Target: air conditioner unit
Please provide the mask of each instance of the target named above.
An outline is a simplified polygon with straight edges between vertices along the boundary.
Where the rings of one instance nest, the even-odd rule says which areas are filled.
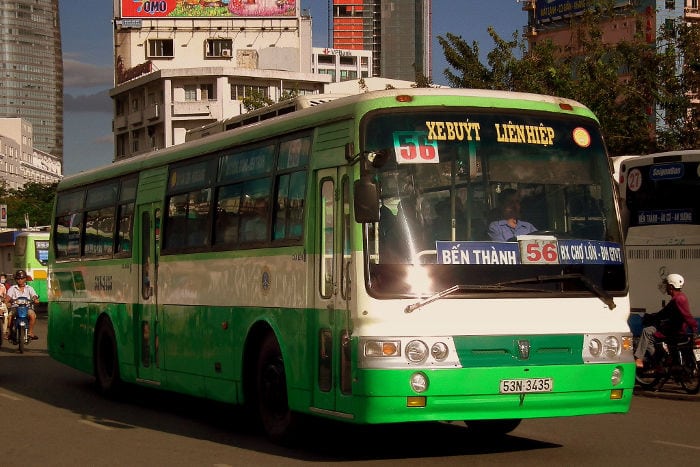
[[[221,55],[224,57],[231,57],[231,50],[227,49],[223,49],[221,52]]]

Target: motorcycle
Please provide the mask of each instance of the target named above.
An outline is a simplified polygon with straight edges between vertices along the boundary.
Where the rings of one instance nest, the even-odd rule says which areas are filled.
[[[697,361],[700,356],[700,337],[694,338],[690,335],[667,339],[655,343],[655,351],[653,355],[646,355],[644,359],[644,367],[636,369],[636,381],[642,389],[659,391],[671,379],[678,384],[689,394],[697,394],[700,390],[700,366]]]
[[[29,312],[33,307],[33,303],[28,298],[20,297],[12,301],[11,305],[13,318],[10,324],[9,333],[9,341],[14,345],[18,345],[20,353],[23,353],[25,346],[29,344],[32,340],[29,334]]]

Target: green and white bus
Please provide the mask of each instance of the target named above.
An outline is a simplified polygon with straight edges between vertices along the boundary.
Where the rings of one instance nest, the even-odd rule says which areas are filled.
[[[21,231],[16,233],[14,241],[13,264],[13,270],[8,273],[9,280],[12,280],[12,274],[19,269],[23,269],[31,277],[31,281],[30,285],[34,288],[38,295],[40,300],[40,307],[46,307],[48,294],[47,293],[47,273],[49,242],[49,230],[43,231]]]
[[[50,252],[49,354],[56,360],[94,375],[99,389],[109,394],[125,381],[253,408],[267,434],[275,440],[295,435],[299,419],[312,415],[358,424],[464,420],[471,429],[505,434],[525,418],[628,412],[635,383],[626,274],[619,217],[609,163],[596,117],[578,102],[549,96],[461,89],[409,89],[372,92],[340,99],[65,178],[58,187]],[[521,193],[522,217],[540,230],[507,241],[492,241],[487,234],[497,195],[510,187]]]

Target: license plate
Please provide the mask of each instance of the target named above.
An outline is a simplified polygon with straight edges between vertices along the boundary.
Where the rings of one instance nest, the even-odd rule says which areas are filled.
[[[700,362],[700,348],[694,348],[693,351],[695,355],[695,358],[697,362]]]
[[[523,379],[509,379],[501,380],[500,385],[500,393],[529,393],[552,392],[553,382],[552,378],[525,378]]]

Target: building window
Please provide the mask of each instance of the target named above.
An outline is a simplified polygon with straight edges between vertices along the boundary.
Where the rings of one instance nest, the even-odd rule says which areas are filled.
[[[201,100],[216,100],[215,92],[215,88],[213,84],[209,83],[210,84],[202,84],[200,88],[201,88],[201,94],[202,92]]]
[[[255,94],[259,95],[266,98],[269,98],[269,87],[263,86],[255,86],[249,85],[235,84],[231,86],[231,100],[241,100],[246,97]]]
[[[185,97],[185,101],[196,101],[197,99],[197,86],[195,85],[185,85],[184,87]]]
[[[321,64],[334,64],[335,60],[335,56],[333,55],[318,55],[318,63]]]
[[[670,10],[674,10],[675,8],[675,0],[667,0],[665,1],[666,9]]]
[[[148,57],[151,58],[159,58],[157,57],[172,58],[174,55],[174,48],[172,39],[152,39],[148,41]]]
[[[357,60],[356,62],[356,57],[352,56],[340,56],[340,65],[347,65],[356,66]]]
[[[208,39],[205,43],[205,56],[208,58],[230,58],[232,55],[232,48],[233,46],[232,39]]]
[[[664,26],[667,32],[670,36],[675,36],[675,23],[673,19],[669,18],[668,18],[664,20],[666,21],[665,22]]]

